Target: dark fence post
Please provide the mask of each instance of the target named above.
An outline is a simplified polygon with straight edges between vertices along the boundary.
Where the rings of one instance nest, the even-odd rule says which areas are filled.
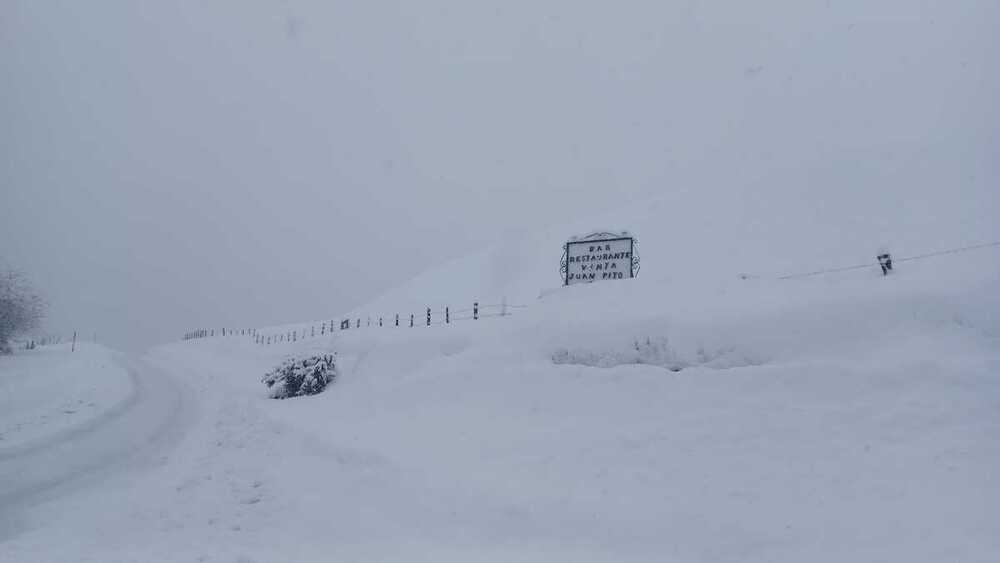
[[[395,314],[395,326],[398,327],[399,325],[399,313]]]
[[[410,316],[410,325],[408,326],[413,327],[414,325],[414,316],[412,313]]]
[[[379,320],[379,327],[382,327],[383,325],[383,319],[380,315]]]
[[[449,307],[446,306],[445,311],[446,320],[446,324],[450,324],[450,311]]]
[[[426,314],[426,322],[427,326],[431,326],[431,309],[427,307]]]
[[[478,302],[474,302],[473,313],[473,318],[474,320],[478,320],[479,316],[479,306]]]

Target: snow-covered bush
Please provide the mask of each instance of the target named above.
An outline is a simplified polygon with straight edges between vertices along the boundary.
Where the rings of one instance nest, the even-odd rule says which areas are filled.
[[[556,350],[552,357],[554,364],[572,364],[606,368],[631,364],[642,364],[666,367],[672,371],[679,371],[689,364],[678,357],[674,350],[669,346],[666,338],[654,339],[647,338],[643,340],[636,339],[633,344],[626,349],[610,349],[597,351],[589,349],[580,349],[576,350],[562,349]]]
[[[663,367],[675,372],[691,367],[697,366],[718,369],[723,369],[763,364],[764,360],[750,355],[741,353],[734,348],[722,348],[707,350],[702,346],[692,349],[678,349],[670,344],[667,338],[648,338],[642,339],[635,339],[630,346],[599,349],[587,348],[575,349],[559,348],[552,355],[553,363],[605,368],[627,365],[647,365]]]
[[[281,365],[268,373],[262,378],[262,382],[268,387],[270,398],[281,399],[304,395],[313,395],[321,392],[336,378],[336,367],[333,355],[323,355],[300,359],[289,358]]]

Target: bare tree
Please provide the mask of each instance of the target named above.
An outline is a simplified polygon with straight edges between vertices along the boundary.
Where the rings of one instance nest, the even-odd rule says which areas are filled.
[[[36,292],[23,273],[16,270],[7,270],[0,272],[0,354],[6,354],[11,352],[10,342],[12,338],[38,328],[44,316],[45,308],[45,302]]]

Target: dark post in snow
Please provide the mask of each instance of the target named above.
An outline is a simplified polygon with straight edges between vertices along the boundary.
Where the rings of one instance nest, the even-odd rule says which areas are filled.
[[[446,324],[450,324],[450,308],[446,306],[445,310]]]
[[[431,325],[431,309],[427,307],[426,314],[426,325],[429,326]]]
[[[383,325],[383,317],[380,316],[379,319],[379,327],[382,327]]]
[[[478,302],[474,302],[473,313],[473,318],[474,320],[478,320],[479,316],[479,306]]]
[[[410,316],[410,325],[408,326],[413,327],[414,325],[414,316],[412,313]]]
[[[356,328],[360,328],[360,322],[361,322],[360,318],[357,319]]]
[[[398,327],[399,325],[399,315],[397,312],[395,315],[395,326]]]
[[[892,269],[892,262],[890,254],[888,252],[877,255],[877,259],[882,271],[883,275],[886,276]]]
[[[74,331],[72,344],[71,351],[71,352],[75,352],[75,346],[77,337],[77,333],[78,332]]]

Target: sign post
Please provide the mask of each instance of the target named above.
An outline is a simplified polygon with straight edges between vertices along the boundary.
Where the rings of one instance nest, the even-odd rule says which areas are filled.
[[[605,232],[598,232],[582,237],[574,237],[565,244],[562,264],[563,284],[570,285],[597,281],[631,279],[637,275],[639,268],[636,239],[627,232],[617,234]]]

